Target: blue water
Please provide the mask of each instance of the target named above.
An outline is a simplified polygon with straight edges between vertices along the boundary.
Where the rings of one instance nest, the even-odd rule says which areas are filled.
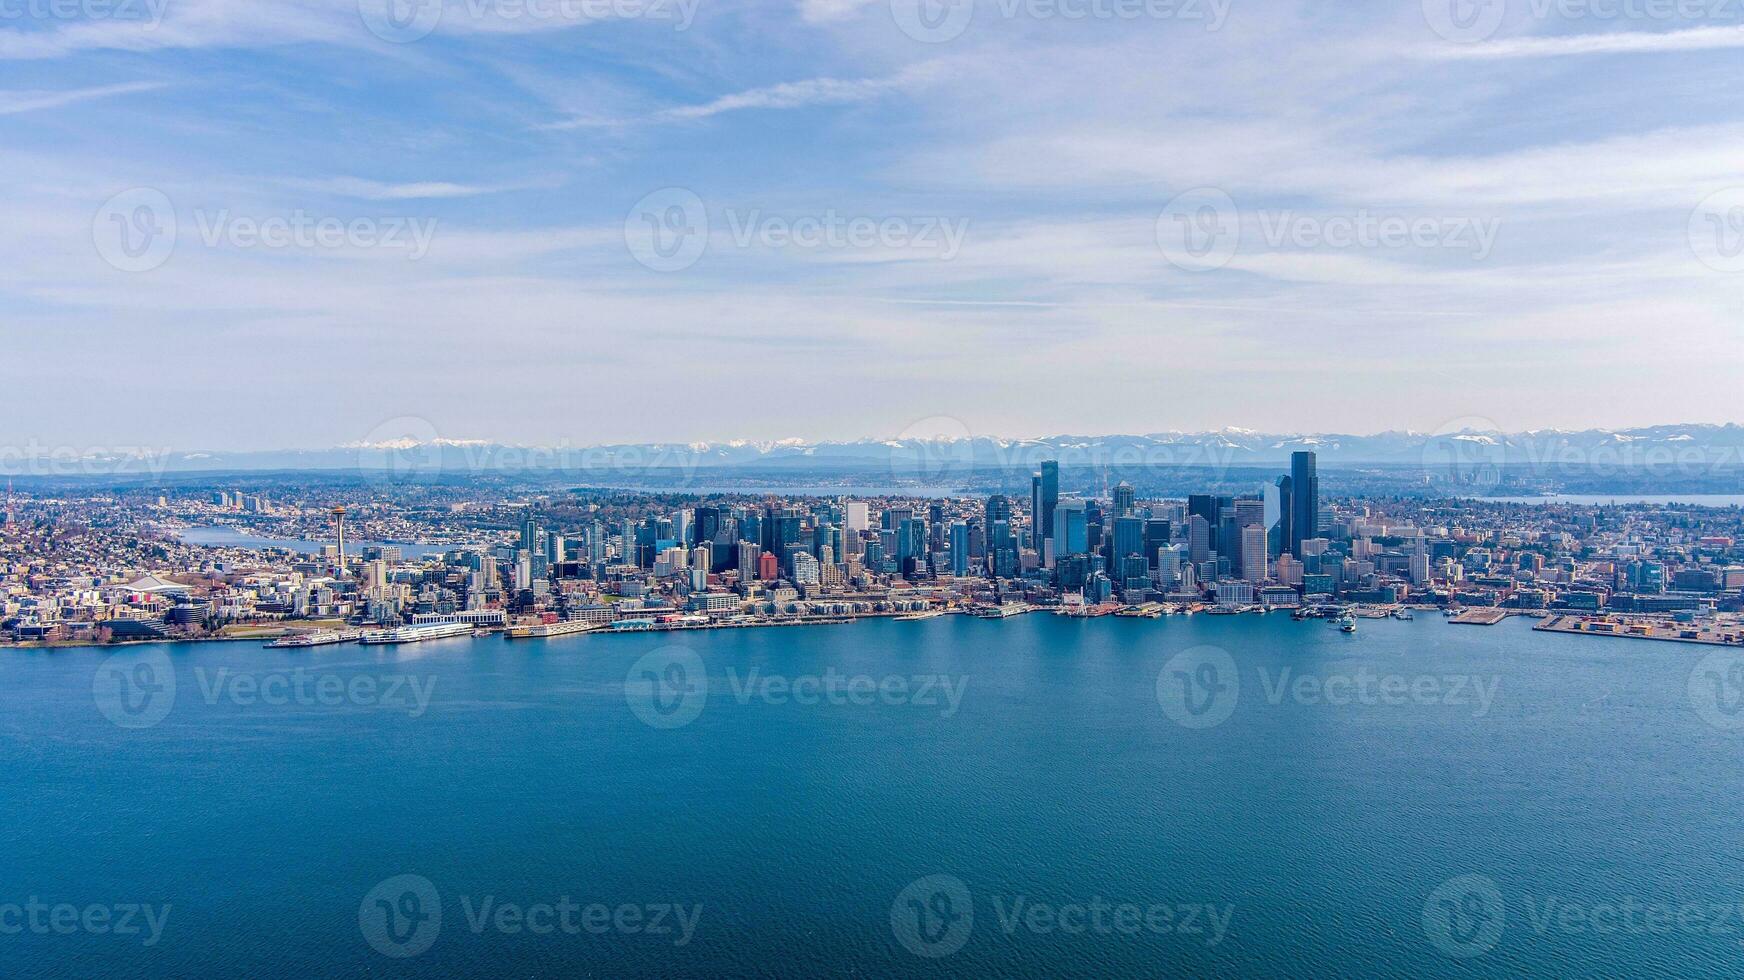
[[[333,541],[317,541],[271,537],[244,533],[234,528],[221,526],[186,528],[178,537],[188,544],[211,546],[238,547],[262,549],[275,548],[303,554],[320,554],[323,548],[332,545]],[[433,554],[441,554],[458,546],[405,543],[398,544],[368,541],[349,541],[347,547],[351,554],[361,554],[362,549],[373,546],[397,547],[407,558],[418,558]]]
[[[1474,498],[1489,503],[1504,503],[1557,506],[1605,506],[1638,504],[1657,505],[1678,505],[1723,508],[1744,506],[1744,494],[1567,494],[1550,497],[1536,496],[1532,497],[1512,496]]]
[[[1744,961],[1744,807],[1738,802],[1744,735],[1692,707],[1688,678],[1711,647],[1533,634],[1522,620],[1490,628],[1368,620],[1354,636],[1280,616],[1072,621],[1036,615],[996,623],[964,619],[521,641],[457,639],[410,646],[279,651],[237,643],[0,654],[0,930],[8,903],[168,907],[157,942],[85,928],[0,934],[0,973],[9,976],[925,976],[1737,976]],[[1187,906],[1229,916],[1221,936],[1149,925],[1062,933],[1045,912],[1100,901],[1186,917]],[[601,904],[606,931],[535,935],[468,920],[488,895],[493,902]],[[1366,673],[1441,687],[1405,704],[1329,704],[1309,693],[1268,697],[1282,669],[1322,682]],[[1600,931],[1543,914],[1549,900],[1579,909],[1731,903],[1700,926]],[[906,680],[884,703],[801,703],[747,684],[751,673],[789,683],[823,675]],[[269,681],[299,669],[354,693],[267,705],[229,683],[238,671]],[[1222,684],[1197,668],[1227,654],[1240,690],[1183,701],[1178,677]],[[689,943],[641,928],[666,905],[697,909]],[[383,895],[394,909],[443,917],[387,938]],[[394,677],[415,680],[430,702],[378,703]],[[1489,707],[1451,694],[1456,676],[1495,686]],[[921,695],[927,677],[948,681],[960,702]],[[376,886],[403,874],[428,880],[431,902],[404,885]],[[706,665],[707,684],[667,673],[694,658]],[[649,688],[638,663],[679,686]],[[1047,911],[1012,920],[1018,899]]]

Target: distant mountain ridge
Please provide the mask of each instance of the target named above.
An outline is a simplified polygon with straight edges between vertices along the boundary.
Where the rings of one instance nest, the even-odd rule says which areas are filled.
[[[1230,428],[1212,432],[1004,439],[980,436],[812,441],[799,440],[546,446],[443,439],[385,438],[325,449],[250,451],[101,450],[83,453],[11,451],[0,458],[0,473],[59,476],[217,472],[362,470],[415,475],[425,473],[610,472],[708,469],[861,473],[883,471],[903,480],[944,478],[970,471],[1034,469],[1043,460],[1059,460],[1064,468],[1215,467],[1281,466],[1299,449],[1317,452],[1321,467],[1415,467],[1432,471],[1452,467],[1699,467],[1730,470],[1744,461],[1744,426],[1729,424],[1664,425],[1629,429],[1544,430],[1510,433],[1474,427],[1434,433],[1390,431],[1366,435],[1334,433],[1282,434]]]

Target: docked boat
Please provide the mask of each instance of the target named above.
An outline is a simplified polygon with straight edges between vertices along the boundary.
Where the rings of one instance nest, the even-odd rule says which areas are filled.
[[[899,615],[893,618],[898,622],[917,621],[933,619],[945,615],[945,610],[933,609]]]
[[[983,619],[1002,619],[1025,614],[1031,611],[1030,607],[1025,604],[1005,604],[996,606],[986,606],[976,611],[974,615]]]
[[[367,645],[405,644],[429,640],[473,635],[474,626],[469,623],[437,623],[423,625],[398,627],[364,632],[358,642]]]
[[[558,622],[512,627],[507,632],[507,636],[512,639],[533,638],[547,638],[577,634],[605,628],[606,624],[597,621],[571,620]]]
[[[356,641],[363,635],[361,630],[318,630],[283,636],[266,644],[270,648],[302,648],[323,646]]]

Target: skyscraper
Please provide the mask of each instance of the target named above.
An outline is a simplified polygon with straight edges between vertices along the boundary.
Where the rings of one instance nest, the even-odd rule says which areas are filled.
[[[1301,558],[1301,541],[1319,536],[1319,493],[1316,453],[1308,451],[1299,451],[1292,454],[1290,479],[1291,487],[1288,549],[1293,556]]]
[[[1135,493],[1133,488],[1127,481],[1122,481],[1113,488],[1113,509],[1115,517],[1123,517],[1131,515],[1135,508]]]
[[[1267,554],[1265,529],[1256,523],[1242,526],[1240,533],[1241,539],[1241,578],[1256,584],[1264,582],[1267,576]]]
[[[1057,461],[1043,461],[1041,465],[1040,480],[1041,524],[1045,534],[1051,534],[1054,526],[1054,512],[1059,500],[1059,465]]]
[[[1080,499],[1070,499],[1056,504],[1054,511],[1054,528],[1051,538],[1053,550],[1056,560],[1064,556],[1088,554],[1088,548],[1086,502]]]

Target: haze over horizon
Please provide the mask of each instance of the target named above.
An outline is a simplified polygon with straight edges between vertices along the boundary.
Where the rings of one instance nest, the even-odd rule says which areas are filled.
[[[444,438],[553,443],[867,438],[946,416],[972,432],[1443,431],[1471,418],[1505,431],[1675,424],[1730,411],[1744,311],[1744,106],[1734,97],[1740,12],[1704,5],[1701,19],[1599,13],[1570,3],[1476,5],[1476,21],[1453,17],[1455,0],[1336,6],[1273,0],[1143,4],[870,0],[650,1],[651,6],[462,2],[361,0],[286,0],[266,15],[242,0],[140,1],[136,19],[42,14],[0,21],[0,160],[7,172],[0,306],[9,325],[12,430],[47,446],[157,445],[245,449],[356,444],[401,418],[423,419]]]

